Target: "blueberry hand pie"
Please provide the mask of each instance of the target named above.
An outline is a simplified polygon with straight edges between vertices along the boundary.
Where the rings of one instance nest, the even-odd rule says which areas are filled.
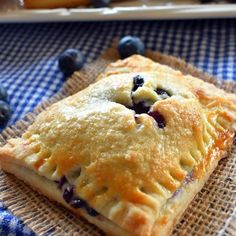
[[[52,200],[60,203],[78,215],[82,216],[105,231],[108,235],[119,236],[162,236],[169,235],[180,217],[192,199],[202,187],[216,166],[219,160],[225,156],[227,151],[233,143],[235,135],[236,111],[236,95],[227,93],[210,84],[189,75],[185,75],[166,66],[154,62],[144,57],[135,55],[129,58],[112,63],[94,84],[72,96],[52,105],[38,116],[35,121],[26,131],[21,138],[11,139],[4,147],[0,148],[0,165],[5,171],[13,174]]]

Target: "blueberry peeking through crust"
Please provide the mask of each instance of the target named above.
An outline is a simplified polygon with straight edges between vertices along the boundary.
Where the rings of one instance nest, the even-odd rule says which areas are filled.
[[[64,189],[63,193],[63,197],[64,199],[71,207],[76,208],[84,208],[90,216],[95,217],[100,214],[96,211],[96,210],[90,207],[86,202],[86,201],[74,195],[74,186],[70,184],[65,176],[64,176],[58,181],[55,182],[57,183],[59,188],[62,190]]]
[[[62,188],[65,183],[67,183],[67,180],[65,176],[63,176],[58,183],[59,188]]]
[[[66,202],[69,203],[73,196],[73,186],[67,186],[65,190],[64,189],[63,197]]]
[[[133,92],[137,90],[138,88],[143,86],[144,82],[143,76],[142,78],[140,75],[138,75],[134,77],[133,80],[133,89],[132,90]]]
[[[155,89],[157,90],[153,90],[159,95],[160,95],[165,98],[172,96],[171,95],[169,92],[163,89],[159,88]]]
[[[77,208],[82,208],[86,206],[86,202],[83,200],[79,198],[76,198],[72,200],[70,204],[71,204],[72,207]]]
[[[133,110],[134,110],[136,114],[148,113],[149,109],[150,111],[150,106],[149,106],[144,102],[140,102],[138,103],[134,103],[132,107],[129,108]]]
[[[86,206],[85,208],[87,212],[90,216],[94,217],[100,214],[95,210],[87,205]]]
[[[152,117],[153,117],[157,124],[159,128],[163,129],[166,125],[166,122],[164,117],[157,111],[152,111],[148,112],[148,115]]]
[[[131,107],[129,108],[133,110],[134,110],[136,114],[146,113],[150,110],[150,106],[148,105],[143,101],[142,102],[136,103],[133,102],[133,106]],[[135,92],[138,88],[143,86],[144,82],[144,78],[142,76],[138,75],[136,75],[133,79],[133,85],[132,92]]]
[[[152,117],[156,122],[159,128],[163,129],[166,125],[166,122],[164,117],[157,111],[150,111],[151,106],[144,101],[139,101],[141,102],[135,103],[133,100],[133,106],[128,108],[135,111],[135,114],[141,114],[145,113]],[[138,88],[143,86],[144,82],[144,78],[139,75],[138,75],[133,78],[133,85],[132,92],[135,92]],[[161,95],[163,99],[167,98],[167,97],[171,96],[166,90],[159,88],[158,88],[154,91],[159,95]],[[137,116],[135,116],[135,119],[137,119]]]

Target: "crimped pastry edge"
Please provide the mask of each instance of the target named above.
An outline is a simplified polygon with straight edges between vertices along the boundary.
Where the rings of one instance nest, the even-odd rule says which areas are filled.
[[[104,231],[107,235],[112,236],[132,236],[133,234],[124,230],[120,227],[108,219],[100,215],[99,214],[100,221],[98,218],[89,216],[85,211],[79,209],[75,209],[66,204],[63,198],[61,193],[57,187],[56,183],[47,179],[46,178],[35,173],[31,170],[27,168],[14,163],[14,161],[8,161],[2,156],[0,156],[0,167],[5,171],[9,173],[14,175],[39,193],[42,194],[51,200],[57,202],[61,204],[68,209],[78,216],[82,216],[91,223],[95,225]],[[191,182],[183,186],[180,193],[168,202],[165,206],[166,211],[164,215],[169,219],[163,224],[156,222],[154,223],[151,234],[150,236],[167,236],[171,234],[176,226],[185,210],[186,210],[191,202],[207,181],[212,173],[215,169],[220,159],[214,159],[208,169],[205,175],[199,179],[195,179]],[[221,156],[220,160],[226,156],[227,152],[224,152]],[[47,185],[47,188],[44,188],[45,184]]]
[[[191,182],[185,185],[181,188],[181,192],[173,199],[172,198],[168,204],[167,202],[168,214],[167,212],[168,220],[168,224],[165,225],[165,227],[161,227],[159,228],[154,225],[151,236],[166,236],[171,235],[176,225],[177,225],[181,218],[183,214],[195,197],[201,190],[206,183],[217,166],[219,161],[227,156],[228,151],[226,151],[221,155],[220,159],[214,159],[208,169],[204,176],[198,179],[195,179]],[[175,215],[174,213],[171,209],[175,208]]]
[[[104,217],[100,215],[96,217],[92,217],[86,213],[86,211],[78,209],[75,209],[66,204],[63,198],[62,199],[62,194],[57,187],[57,184],[49,180],[42,176],[38,175],[31,170],[22,166],[17,165],[12,162],[1,161],[0,157],[0,167],[5,171],[12,174],[35,190],[40,194],[46,196],[49,200],[54,201],[62,205],[74,213],[78,217],[82,216],[89,222],[95,225],[104,231],[107,235],[112,236],[131,236],[131,234],[121,228],[111,221]],[[48,187],[44,188],[45,184]],[[116,233],[114,233],[114,228],[115,230]]]

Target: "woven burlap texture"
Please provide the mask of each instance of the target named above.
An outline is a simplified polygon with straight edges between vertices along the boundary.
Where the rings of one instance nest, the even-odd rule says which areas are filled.
[[[236,235],[236,227],[235,223],[236,215],[236,150],[235,145],[226,158],[221,161],[200,193],[196,196],[182,217],[179,223],[175,228],[173,235]],[[11,212],[18,217],[38,235],[59,235],[100,236],[105,234],[84,220],[76,218],[72,213],[55,203],[51,202],[45,197],[34,191],[22,182],[10,175],[0,171],[0,199]],[[60,92],[50,99],[37,107],[34,112],[29,114],[15,125],[6,129],[0,136],[0,141],[1,145],[5,144],[7,139],[14,137],[20,136],[25,129],[33,122],[37,114],[53,103],[84,88],[94,81],[98,74],[102,72],[108,63],[118,60],[118,55],[114,44],[95,62],[87,66],[80,72],[76,72],[72,76],[64,85]],[[155,52],[148,51],[146,56],[151,58],[156,61],[170,66],[181,71],[185,74],[190,74],[212,83],[224,89],[229,92],[236,92],[236,83],[232,81],[228,82],[218,80],[201,72],[192,66],[179,59],[170,56]]]

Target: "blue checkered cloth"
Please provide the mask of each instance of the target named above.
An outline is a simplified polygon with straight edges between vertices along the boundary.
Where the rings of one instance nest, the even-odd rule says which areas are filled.
[[[26,226],[17,218],[7,211],[2,202],[0,202],[0,235],[3,236],[14,236],[12,235],[21,236],[34,236],[35,234]]]
[[[9,124],[13,124],[28,112],[33,110],[36,105],[55,94],[61,87],[64,82],[63,76],[58,69],[57,60],[59,54],[68,48],[76,48],[81,50],[85,56],[87,62],[91,62],[98,57],[100,53],[108,47],[114,37],[119,37],[130,34],[138,36],[144,41],[147,48],[180,57],[206,72],[222,79],[236,79],[236,19],[229,19],[227,20],[208,20],[186,21],[151,21],[129,22],[73,23],[29,24],[4,24],[0,25],[0,82],[7,90],[9,94],[9,99],[11,107],[14,112]],[[35,235],[27,229],[18,219],[7,212],[3,205],[0,205],[0,235]]]

